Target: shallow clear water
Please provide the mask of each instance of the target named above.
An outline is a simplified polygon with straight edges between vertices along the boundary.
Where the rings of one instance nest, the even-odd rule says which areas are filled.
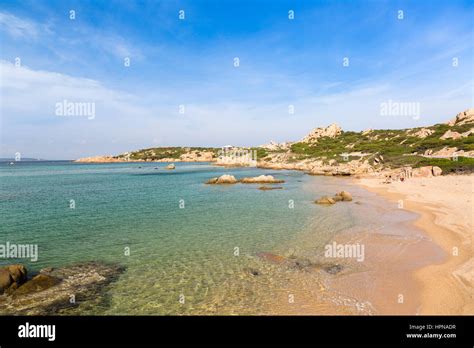
[[[166,163],[81,164],[66,162],[18,162],[11,166],[6,163],[0,163],[0,243],[39,244],[39,257],[37,263],[26,260],[0,260],[0,265],[15,262],[26,263],[29,269],[38,270],[44,267],[65,265],[86,261],[105,261],[124,264],[128,269],[110,288],[108,306],[79,306],[74,313],[95,314],[231,314],[272,313],[277,301],[285,301],[287,289],[301,288],[300,273],[283,270],[254,256],[261,251],[278,254],[318,255],[327,241],[339,232],[381,223],[369,214],[357,214],[358,205],[337,204],[330,209],[312,204],[315,198],[335,191],[333,178],[313,177],[294,171],[276,171],[253,168],[225,168],[204,164],[176,163],[176,170],[165,170]],[[204,185],[205,180],[226,173],[239,177],[269,174],[285,180],[282,190],[260,191],[257,185]],[[249,276],[248,267],[259,270],[262,276]],[[319,281],[313,278],[307,286],[312,286]],[[70,208],[70,200],[75,200],[75,209]],[[125,255],[125,248],[129,248],[130,256]],[[180,302],[180,295],[184,295],[184,304]]]

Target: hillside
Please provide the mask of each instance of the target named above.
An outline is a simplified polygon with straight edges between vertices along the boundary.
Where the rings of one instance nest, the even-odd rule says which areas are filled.
[[[470,109],[457,115],[454,119],[446,123],[425,127],[397,130],[368,130],[361,132],[344,131],[338,126],[334,124],[324,128],[316,128],[307,136],[298,142],[279,144],[273,142],[262,146],[267,152],[267,156],[258,159],[264,162],[263,167],[278,167],[279,163],[293,164],[297,166],[306,166],[314,164],[318,167],[339,167],[341,174],[351,174],[374,170],[392,169],[408,166],[415,168],[425,166],[439,166],[444,173],[474,171],[474,109]]]
[[[333,124],[325,128],[316,128],[300,141],[279,144],[274,142],[255,148],[232,148],[231,152],[255,150],[258,166],[267,168],[304,170],[314,174],[350,175],[384,171],[405,167],[417,168],[427,166],[436,166],[442,169],[443,174],[454,172],[474,172],[474,108],[460,113],[448,122],[427,127],[396,130],[367,130],[362,132],[344,131],[337,125]],[[168,162],[214,162],[221,165],[220,148],[190,147],[154,147],[112,156],[103,156],[81,159],[77,162],[118,162],[141,161]],[[224,165],[231,165],[227,159]],[[234,163],[241,165],[241,160]]]

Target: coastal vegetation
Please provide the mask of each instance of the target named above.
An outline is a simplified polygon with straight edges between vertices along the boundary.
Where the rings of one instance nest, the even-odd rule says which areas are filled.
[[[194,153],[196,157],[201,157],[203,152],[212,152],[217,158],[219,148],[198,147],[154,147],[152,148],[140,149],[140,150],[129,152],[115,156],[114,157],[118,159],[124,159],[126,158],[132,161],[137,161],[142,160],[147,161],[155,161],[165,159],[174,159],[178,160],[183,155],[190,153]]]
[[[317,175],[331,173],[339,175],[363,174],[369,172],[407,168],[437,167],[441,169],[442,174],[474,172],[474,110],[470,109],[460,113],[450,121],[429,126],[406,129],[395,129],[367,130],[359,132],[351,131],[343,131],[336,123],[326,127],[313,129],[309,134],[299,141],[278,144],[274,142],[256,147],[239,147],[227,146],[222,148],[204,147],[153,147],[125,153],[115,156],[102,156],[83,159],[78,162],[121,162],[126,161],[195,162],[215,162],[219,165],[232,166],[246,165],[246,161],[239,154],[250,154],[248,158],[257,159],[252,165],[268,168],[281,169],[298,169],[307,171]],[[230,154],[230,159],[226,157],[226,161],[220,161],[220,157],[223,153]]]

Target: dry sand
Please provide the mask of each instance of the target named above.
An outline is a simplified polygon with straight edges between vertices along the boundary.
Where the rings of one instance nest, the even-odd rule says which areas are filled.
[[[474,191],[474,175],[450,175],[441,177],[421,178],[413,178],[406,181],[387,184],[383,184],[381,178],[368,178],[358,179],[356,183],[375,193],[395,202],[402,201],[404,209],[418,213],[421,217],[415,222],[415,226],[423,230],[427,237],[442,248],[444,252],[441,262],[437,261],[424,266],[413,271],[416,287],[409,291],[419,291],[418,302],[416,313],[423,314],[439,314],[443,315],[458,314],[474,314],[474,268],[473,247]],[[417,247],[404,252],[404,259],[408,257],[414,260],[423,256],[425,252]],[[394,312],[389,308],[380,312],[387,313]]]

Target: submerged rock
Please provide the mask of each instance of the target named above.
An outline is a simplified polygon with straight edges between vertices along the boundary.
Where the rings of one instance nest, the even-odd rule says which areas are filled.
[[[338,273],[342,271],[344,267],[342,265],[338,264],[333,264],[329,265],[325,265],[322,269],[328,273],[333,275]]]
[[[52,315],[61,314],[61,312],[86,301],[102,301],[104,298],[104,290],[106,286],[117,279],[120,274],[124,271],[124,268],[118,265],[105,264],[94,262],[90,262],[67,267],[52,269],[44,269],[37,275],[17,288],[0,297],[0,314],[5,315]]]
[[[25,283],[17,289],[13,294],[14,297],[30,294],[48,289],[60,283],[61,281],[60,279],[49,275],[41,273]]]
[[[279,255],[267,252],[260,252],[256,254],[257,256],[258,257],[266,261],[268,261],[272,263],[277,264],[283,263],[286,259],[284,256]]]
[[[256,276],[260,275],[260,272],[258,270],[251,268],[246,267],[245,269],[244,267],[244,270],[245,272],[250,274],[254,276]]]
[[[282,189],[284,188],[280,186],[278,187],[264,186],[260,186],[258,189],[263,191],[272,190]]]

